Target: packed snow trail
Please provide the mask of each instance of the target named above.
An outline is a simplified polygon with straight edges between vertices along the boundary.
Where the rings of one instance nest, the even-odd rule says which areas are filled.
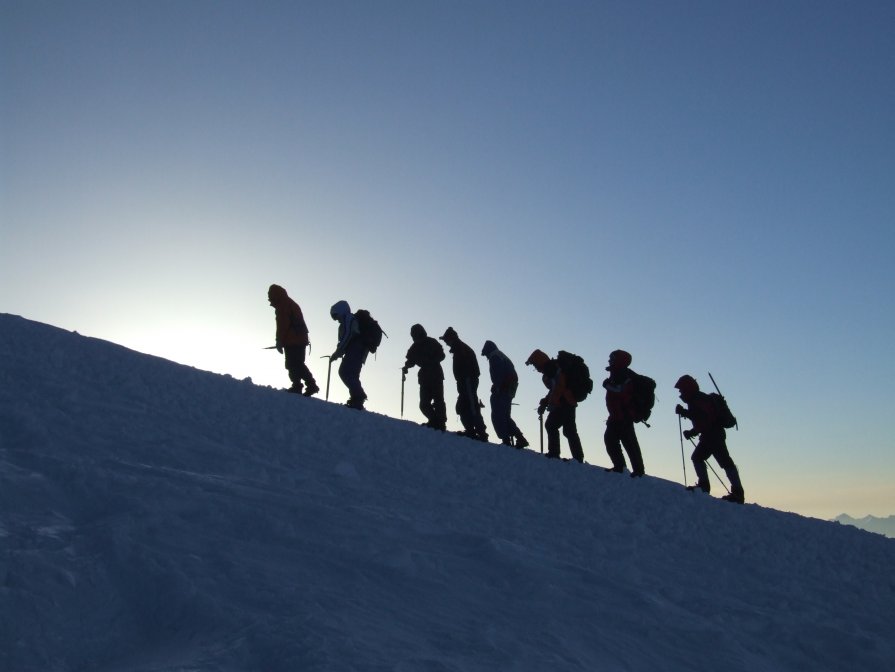
[[[657,478],[632,479],[587,466],[435,432],[405,422],[212,374],[10,315],[0,315],[0,669],[13,672],[80,671],[105,672],[383,670],[494,671],[591,670],[858,670],[887,672],[895,667],[895,541],[862,530],[747,504],[737,507]]]

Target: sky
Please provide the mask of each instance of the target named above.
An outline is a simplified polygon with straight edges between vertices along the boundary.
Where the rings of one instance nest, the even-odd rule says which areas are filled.
[[[647,473],[684,482],[690,447],[680,445],[673,384],[685,372],[711,391],[710,371],[741,423],[728,442],[750,501],[818,517],[895,514],[895,449],[889,419],[895,374],[892,255],[895,245],[895,6],[888,2],[188,2],[0,2],[0,310],[274,388],[289,385],[281,357],[273,351],[273,313],[265,297],[270,283],[282,284],[304,310],[312,342],[309,364],[323,382],[337,333],[328,308],[339,299],[372,311],[390,337],[363,371],[369,410],[400,417],[400,370],[415,322],[437,337],[450,325],[477,351],[490,338],[515,361],[521,378],[516,416],[530,440],[539,434],[535,409],[543,391],[539,376],[522,365],[532,349],[574,351],[588,361],[599,390],[580,406],[578,423],[588,463],[609,466],[601,435],[606,413],[599,386],[608,353],[618,347],[633,353],[633,369],[658,381],[658,400],[650,428],[639,428]],[[411,378],[404,417],[421,421]],[[329,401],[343,403],[348,395],[333,371]]]
[[[519,672],[612,670],[685,672],[828,671],[890,672],[895,655],[892,625],[895,614],[895,540],[837,523],[782,512],[759,504],[732,504],[655,476],[633,479],[586,466],[421,428],[414,423],[305,398],[178,364],[14,316],[0,315],[0,668],[20,672],[95,670],[104,672],[333,671]]]

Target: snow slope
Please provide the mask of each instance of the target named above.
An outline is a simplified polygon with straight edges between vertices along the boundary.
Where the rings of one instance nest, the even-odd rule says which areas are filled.
[[[895,670],[895,541],[856,528],[686,492],[679,484],[649,477],[635,480],[576,463],[549,461],[537,454],[436,433],[412,424],[211,374],[10,315],[0,315],[0,665],[3,671],[363,671],[720,670]]]

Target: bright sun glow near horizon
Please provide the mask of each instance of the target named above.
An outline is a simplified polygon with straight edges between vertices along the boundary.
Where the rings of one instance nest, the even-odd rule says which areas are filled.
[[[587,462],[609,464],[601,438],[606,412],[599,386],[608,352],[621,347],[634,354],[633,368],[658,380],[658,400],[650,428],[638,428],[648,475],[684,481],[673,383],[686,372],[710,390],[712,372],[741,422],[728,441],[750,501],[823,518],[895,514],[895,445],[889,421],[894,376],[895,144],[895,4],[797,1],[674,5],[662,2],[352,2],[30,3],[5,0],[0,9],[0,310],[274,388],[288,384],[281,356],[271,350],[274,323],[265,294],[270,283],[282,284],[303,308],[311,333],[310,367],[322,382],[337,333],[328,308],[339,299],[372,311],[390,336],[363,372],[372,411],[400,418],[400,368],[416,322],[438,336],[450,325],[477,351],[490,338],[515,361],[521,380],[515,415],[536,448],[540,378],[522,364],[533,349],[576,351],[589,363],[597,388],[578,413]],[[404,418],[420,422],[413,377],[407,382]],[[348,396],[333,370],[329,400],[340,404]],[[454,381],[446,383],[450,412]]]

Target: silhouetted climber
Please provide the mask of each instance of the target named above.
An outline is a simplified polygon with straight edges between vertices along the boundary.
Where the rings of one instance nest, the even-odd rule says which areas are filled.
[[[687,405],[686,409],[679,404],[674,408],[677,414],[692,421],[692,429],[683,431],[683,437],[689,440],[700,436],[691,457],[698,480],[696,485],[688,487],[688,490],[700,490],[710,493],[710,486],[706,461],[713,456],[724,470],[731,484],[731,493],[721,498],[736,503],[744,503],[744,492],[737,468],[730,455],[726,443],[726,431],[723,425],[719,406],[713,396],[700,391],[697,381],[691,375],[682,375],[676,383],[675,388],[679,390],[680,397]]]
[[[561,427],[568,442],[573,459],[582,463],[584,459],[583,449],[576,425],[576,415],[577,401],[567,385],[565,374],[561,370],[556,360],[552,359],[541,350],[535,349],[526,361],[526,365],[532,365],[542,376],[542,381],[549,391],[539,404],[538,415],[542,417],[546,409],[548,415],[544,425],[548,439],[547,458],[560,458],[560,446],[559,431]]]
[[[427,335],[426,330],[419,324],[415,324],[409,329],[413,342],[406,354],[406,360],[402,370],[404,377],[413,366],[419,366],[418,376],[420,401],[419,408],[427,420],[424,426],[444,431],[446,427],[446,407],[444,397],[444,375],[441,363],[445,358],[444,350],[437,340]]]
[[[297,303],[289,297],[285,289],[277,284],[272,284],[268,291],[269,304],[275,309],[276,331],[275,346],[278,352],[285,355],[285,366],[292,384],[287,391],[310,396],[320,391],[313,375],[306,364],[306,348],[309,344],[308,330],[301,310]],[[303,390],[303,383],[307,385]]]
[[[454,329],[450,326],[440,338],[448,345],[453,356],[453,372],[456,382],[458,396],[455,408],[459,416],[464,429],[460,434],[481,441],[488,441],[488,436],[481,412],[481,406],[478,394],[480,371],[476,357],[472,348],[462,341]]]
[[[609,356],[607,370],[610,376],[603,381],[603,386],[606,390],[606,403],[608,414],[604,436],[604,444],[613,466],[605,471],[623,473],[626,465],[622,450],[623,446],[631,462],[631,477],[640,477],[644,475],[644,466],[641,451],[634,427],[634,423],[637,412],[634,405],[634,389],[633,372],[629,369],[633,359],[630,354],[622,350],[614,350]]]
[[[345,405],[362,411],[367,396],[360,382],[360,373],[369,352],[368,346],[360,336],[360,330],[359,323],[351,312],[349,304],[342,299],[333,305],[330,312],[332,319],[339,322],[338,337],[338,343],[336,349],[330,357],[330,361],[343,358],[338,371],[340,378],[348,389],[350,396]]]
[[[513,446],[520,449],[527,447],[529,443],[511,417],[512,404],[518,387],[518,375],[512,362],[492,341],[487,340],[484,345],[481,354],[488,359],[490,376],[492,384],[490,398],[492,424],[495,432],[503,444]]]

